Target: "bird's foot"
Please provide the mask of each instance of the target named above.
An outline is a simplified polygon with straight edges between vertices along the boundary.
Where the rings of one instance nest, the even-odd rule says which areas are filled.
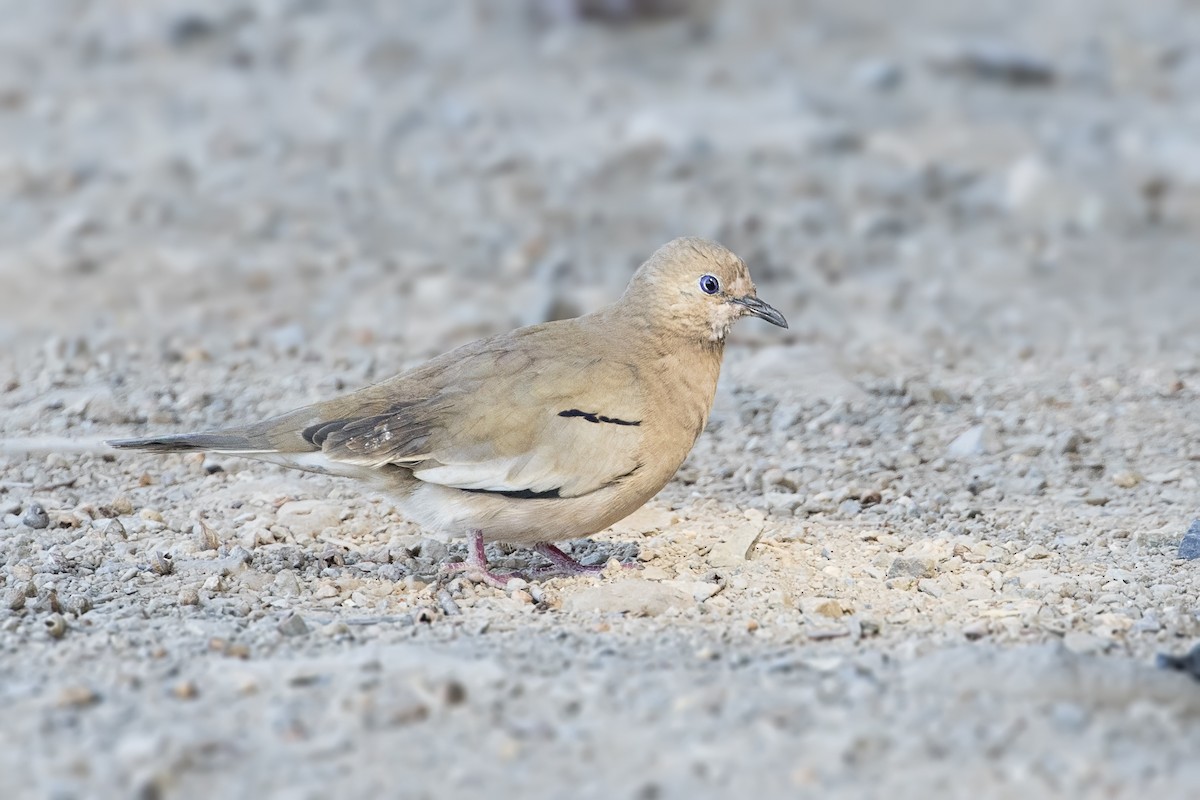
[[[483,536],[481,531],[472,531],[467,561],[450,563],[442,565],[442,571],[449,573],[461,572],[469,580],[479,583],[485,583],[497,588],[505,589],[510,579],[523,577],[516,574],[497,574],[489,571],[486,559]]]
[[[505,589],[509,581],[515,578],[522,578],[519,574],[514,573],[496,574],[483,567],[466,562],[456,562],[443,565],[442,571],[448,573],[461,573],[469,580],[476,583],[484,583],[497,588]]]
[[[472,531],[466,561],[449,563],[441,566],[444,573],[461,573],[469,580],[505,590],[512,579],[525,579],[525,575],[516,572],[499,574],[489,571],[487,562],[482,531]],[[534,546],[535,551],[551,562],[548,566],[532,571],[535,576],[599,574],[606,568],[607,564],[589,565],[582,564],[551,543],[541,543]],[[623,568],[636,568],[635,564],[622,563]]]
[[[538,571],[543,574],[548,573],[573,575],[588,574],[598,574],[606,568],[607,564],[589,565],[582,564],[554,545],[549,543],[542,543],[535,545],[534,550],[550,561],[551,565]],[[636,565],[622,563],[623,568],[632,568]]]

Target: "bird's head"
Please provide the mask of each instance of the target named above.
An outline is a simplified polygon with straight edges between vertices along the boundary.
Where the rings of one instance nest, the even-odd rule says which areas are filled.
[[[736,320],[751,314],[783,328],[789,327],[781,312],[759,299],[745,263],[725,247],[705,239],[688,237],[675,239],[660,248],[637,270],[622,300],[632,311],[646,313],[657,328],[673,331],[708,342],[723,342]]]

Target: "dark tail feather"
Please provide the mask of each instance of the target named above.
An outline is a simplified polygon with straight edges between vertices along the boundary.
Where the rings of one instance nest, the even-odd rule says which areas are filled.
[[[189,433],[157,437],[109,440],[107,444],[114,448],[161,452],[187,452],[210,451],[233,452],[268,452],[262,448],[254,446],[247,437],[233,433]]]

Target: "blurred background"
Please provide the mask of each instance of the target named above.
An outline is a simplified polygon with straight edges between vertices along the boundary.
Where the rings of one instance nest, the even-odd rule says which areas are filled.
[[[619,293],[632,269],[661,243],[683,233],[717,238],[747,259],[767,299],[788,313],[793,339],[893,359],[959,358],[983,349],[1007,359],[1040,350],[1053,357],[1155,345],[1154,336],[1196,336],[1186,319],[1200,278],[1193,256],[1200,215],[1200,17],[1196,2],[917,0],[903,9],[871,0],[733,3],[716,0],[538,0],[517,3],[331,2],[316,0],[10,3],[0,35],[0,345],[59,335],[102,348],[106,336],[133,336],[148,345],[221,353],[237,346],[331,352],[397,342],[387,358],[419,358],[478,335],[592,309]],[[741,341],[778,333],[745,325]]]

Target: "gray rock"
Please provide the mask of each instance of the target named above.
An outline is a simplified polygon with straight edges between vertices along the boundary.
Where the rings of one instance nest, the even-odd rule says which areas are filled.
[[[450,594],[445,588],[437,593],[437,600],[440,607],[447,616],[454,616],[461,615],[461,609]]]
[[[1008,44],[996,42],[974,42],[946,46],[931,55],[930,62],[934,69],[943,73],[960,75],[969,78],[1006,84],[1021,87],[1047,85],[1054,82],[1057,76],[1057,71],[1051,62],[1020,50]]]
[[[1180,543],[1179,548],[1178,557],[1184,559],[1190,560],[1200,558],[1200,519],[1195,519],[1192,522]]]
[[[1174,656],[1166,654],[1159,654],[1157,658],[1157,664],[1159,668],[1183,672],[1190,675],[1200,681],[1200,645],[1196,645],[1186,656]]]
[[[428,559],[432,562],[436,563],[440,563],[448,557],[449,553],[449,549],[447,544],[439,539],[429,537],[421,539],[417,545],[412,555]]]
[[[1078,453],[1081,445],[1087,440],[1078,430],[1070,429],[1063,432],[1056,437],[1053,447],[1055,453],[1062,455],[1073,454]]]
[[[48,514],[40,504],[36,503],[32,503],[27,510],[22,521],[28,527],[34,529],[44,529],[48,527],[50,522]]]
[[[904,74],[900,66],[893,62],[881,59],[871,59],[859,63],[853,70],[851,77],[852,81],[858,86],[878,92],[886,92],[891,91],[899,87],[903,80]]]
[[[167,28],[167,40],[176,47],[186,47],[210,38],[218,32],[218,25],[211,20],[195,13],[188,12],[181,15],[171,20]]]
[[[403,580],[407,573],[400,565],[390,563],[381,565],[376,572],[376,576],[381,580],[392,582],[397,582]]]
[[[931,578],[937,575],[937,561],[931,558],[899,556],[891,564],[886,575],[887,578],[903,577],[924,578]]]
[[[299,595],[301,591],[301,586],[295,572],[289,569],[283,569],[275,577],[271,585],[277,595],[286,597]]]
[[[284,636],[298,636],[307,634],[309,630],[308,626],[303,617],[297,613],[292,613],[277,626],[277,630]]]
[[[947,447],[947,455],[953,458],[966,458],[984,454],[986,450],[985,437],[985,428],[981,425],[976,425],[956,437]]]
[[[555,23],[589,21],[610,24],[627,24],[659,20],[680,15],[688,12],[689,4],[684,0],[539,0],[534,4],[535,12],[546,21]]]
[[[8,591],[5,596],[4,606],[10,610],[15,611],[19,611],[25,607],[27,598],[23,587],[16,587]]]
[[[847,499],[840,504],[838,508],[839,513],[848,516],[855,516],[861,513],[863,507],[860,501],[853,499]]]

